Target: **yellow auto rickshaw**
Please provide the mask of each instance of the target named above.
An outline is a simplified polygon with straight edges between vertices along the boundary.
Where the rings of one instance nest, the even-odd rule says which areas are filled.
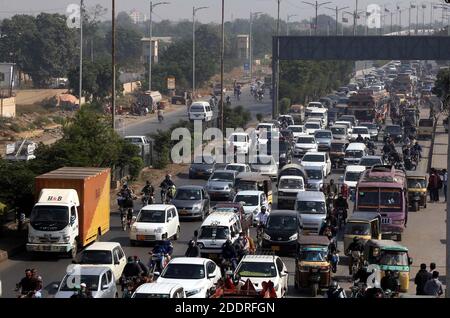
[[[361,241],[366,242],[372,239],[381,239],[381,217],[379,213],[371,212],[354,212],[348,219],[345,226],[344,235],[344,249],[345,255],[348,255],[347,251],[354,238],[354,237],[358,237]]]
[[[385,272],[389,270],[398,276],[400,284],[400,292],[407,292],[409,288],[410,274],[410,267],[412,263],[412,258],[409,257],[408,252],[408,248],[392,240],[370,240],[366,242],[365,247],[364,257],[368,262],[369,265],[373,264],[379,266],[380,272],[380,279],[384,276]]]
[[[295,276],[294,285],[296,289],[303,288],[310,288],[312,297],[316,297],[320,289],[329,288],[331,281],[331,265],[327,257],[328,253],[329,240],[326,236],[312,235],[302,235],[298,238],[299,248],[295,263]]]
[[[269,205],[273,205],[272,181],[269,176],[264,176],[258,173],[254,172],[242,172],[237,175],[236,180],[236,190],[239,191],[251,190],[262,191],[264,192],[267,198]]]
[[[408,194],[408,202],[411,207],[411,211],[419,211],[420,207],[426,208],[427,204],[427,178],[425,174],[422,174],[415,171],[407,171],[406,176],[407,180]]]

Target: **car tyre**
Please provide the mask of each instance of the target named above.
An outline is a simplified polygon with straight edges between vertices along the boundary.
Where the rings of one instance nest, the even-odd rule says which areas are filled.
[[[136,246],[136,241],[134,240],[130,240],[130,245],[132,246]]]
[[[179,239],[180,237],[180,228],[178,225],[177,229],[176,234],[175,232],[174,239],[175,241]]]

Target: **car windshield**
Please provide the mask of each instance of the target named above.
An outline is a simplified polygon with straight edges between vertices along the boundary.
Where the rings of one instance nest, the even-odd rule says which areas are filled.
[[[402,212],[402,204],[401,189],[384,189],[372,188],[358,188],[357,208],[363,210],[377,210],[378,208],[383,212]]]
[[[315,138],[331,138],[332,136],[330,132],[316,132],[315,134]]]
[[[175,196],[175,200],[187,200],[196,201],[201,200],[201,190],[195,189],[178,189]]]
[[[398,126],[387,126],[386,128],[386,132],[391,133],[397,134],[401,133],[401,128]]]
[[[297,211],[301,213],[302,214],[325,214],[326,212],[325,202],[315,201],[297,201]]]
[[[261,165],[270,165],[274,164],[274,160],[272,156],[258,156],[256,159],[257,162],[254,164]]]
[[[137,218],[137,222],[144,223],[165,223],[165,211],[141,210]]]
[[[338,102],[338,104],[347,104],[348,103],[348,99],[339,99]]]
[[[263,130],[261,129],[270,130],[272,129],[272,126],[270,125],[258,125],[257,130]]]
[[[190,111],[191,112],[204,112],[204,107],[202,106],[191,106]]]
[[[361,150],[347,150],[345,154],[345,157],[350,158],[361,158],[363,155],[363,151]]]
[[[310,179],[317,180],[321,180],[323,177],[323,171],[318,169],[316,170],[305,170],[307,174],[309,180]]]
[[[229,173],[221,172],[214,172],[210,179],[210,180],[215,181],[234,181],[233,174]]]
[[[381,159],[377,158],[362,158],[360,161],[359,165],[364,166],[369,166],[378,165],[382,164]]]
[[[241,165],[233,165],[231,164],[226,166],[225,170],[232,170],[234,171],[241,172],[245,171],[245,166]]]
[[[259,202],[258,195],[241,195],[237,194],[234,200],[234,202],[239,202],[237,203],[243,202],[243,205],[246,206],[257,206]]]
[[[32,211],[30,217],[30,224],[36,229],[42,230],[46,230],[59,231],[64,229],[69,223],[69,211],[68,207],[60,206],[35,206]]]
[[[360,125],[366,127],[371,130],[376,130],[377,128],[377,126],[375,124],[371,123],[363,123]]]
[[[353,130],[353,134],[368,134],[368,129],[366,128],[354,128]]]
[[[170,279],[201,279],[205,278],[205,273],[204,266],[200,264],[174,264],[169,263],[160,276],[163,278]]]
[[[274,263],[262,262],[244,262],[246,261],[242,262],[237,271],[237,274],[241,277],[276,277],[277,275],[277,271]]]
[[[214,164],[215,161],[213,157],[209,156],[204,156],[202,157],[195,157],[194,159],[194,163],[195,163],[210,164],[208,165]]]
[[[278,216],[272,215],[274,216],[269,216],[267,223],[267,228],[268,230],[283,231],[292,231],[296,230],[298,222],[296,217],[292,216]]]
[[[407,184],[409,189],[416,189],[425,188],[427,187],[425,179],[412,179],[408,178],[407,180]]]
[[[345,227],[345,234],[350,235],[369,235],[370,233],[370,224],[368,223],[352,223],[348,222]]]
[[[406,252],[398,251],[385,251],[385,250],[381,252],[380,260],[379,263],[383,265],[394,266],[407,266],[409,265],[407,253]]]
[[[92,292],[96,292],[98,289],[99,280],[99,276],[95,275],[76,275],[70,274],[72,275],[67,275],[65,276],[63,282],[62,280],[60,291],[75,291],[78,285],[83,283],[86,284],[86,288]],[[78,282],[77,283],[75,287],[74,282]]]
[[[300,137],[298,137],[296,143],[305,144],[314,144],[315,142],[314,138]]]
[[[360,175],[361,177],[362,172],[350,172],[350,171],[345,174],[345,181],[350,181],[352,182],[359,181]]]
[[[300,254],[300,259],[301,261],[312,262],[321,262],[326,261],[326,257],[327,253],[324,251],[320,250],[303,250]]]
[[[301,126],[293,127],[291,126],[287,128],[293,132],[299,133],[303,132],[303,130]]]
[[[321,155],[305,154],[307,155],[304,155],[301,161],[304,162],[325,162],[325,156]]]
[[[112,264],[112,255],[111,251],[105,250],[86,250],[82,252],[81,257],[80,264]]]
[[[304,186],[303,179],[281,179],[279,185],[279,189],[300,189],[298,190],[304,189]]]
[[[202,226],[200,230],[199,239],[211,239],[224,240],[228,238],[230,233],[229,232],[229,228],[224,226]]]
[[[344,152],[345,146],[344,144],[333,144],[332,142],[330,150],[332,152]]]
[[[332,127],[331,129],[332,133],[337,135],[341,135],[345,134],[345,128],[341,127]]]
[[[316,123],[306,123],[305,126],[305,128],[310,129],[319,129],[320,127],[320,125]]]

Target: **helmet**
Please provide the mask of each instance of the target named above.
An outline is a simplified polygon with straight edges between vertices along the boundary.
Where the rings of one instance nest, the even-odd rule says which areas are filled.
[[[151,182],[147,180],[146,183],[146,185],[150,185],[151,183]]]
[[[333,280],[330,285],[330,288],[335,289],[339,288],[338,287],[338,285],[337,281],[335,281]]]
[[[194,240],[190,240],[188,244],[190,247],[196,246],[195,245],[195,241]]]

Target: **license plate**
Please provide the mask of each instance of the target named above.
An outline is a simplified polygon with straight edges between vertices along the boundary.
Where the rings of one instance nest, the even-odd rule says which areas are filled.
[[[44,251],[51,251],[51,249],[52,251],[51,246],[43,246],[42,249]]]
[[[218,255],[215,254],[208,254],[208,258],[211,259],[217,258],[215,257]]]
[[[138,235],[136,236],[137,240],[142,240],[140,241],[145,240],[145,236],[143,235]]]
[[[188,214],[186,210],[181,210],[180,212],[179,210],[179,215],[187,215]]]
[[[272,246],[271,249],[273,251],[279,251],[280,250],[280,246]]]
[[[391,224],[392,223],[392,219],[390,218],[382,218],[382,224]]]

